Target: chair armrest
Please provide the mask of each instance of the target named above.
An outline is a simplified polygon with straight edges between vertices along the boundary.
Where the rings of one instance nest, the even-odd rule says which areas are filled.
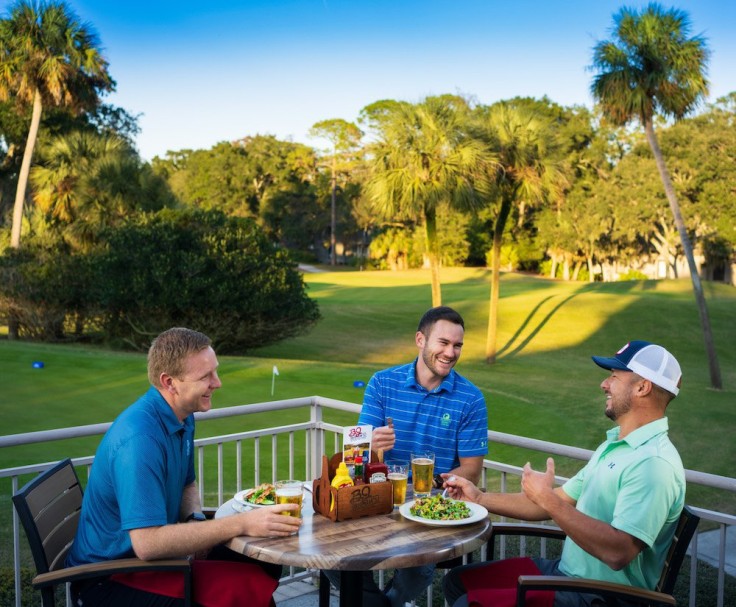
[[[135,558],[129,558],[86,564],[57,570],[37,575],[32,579],[32,585],[40,587],[110,575],[117,573],[128,573],[138,571],[180,571],[184,573],[190,572],[191,565],[187,559],[178,559],[145,561]]]
[[[517,596],[517,607],[525,606],[525,595],[527,591],[536,590],[569,591],[591,593],[599,595],[605,598],[612,597],[643,604],[672,606],[676,604],[674,597],[670,595],[631,586],[598,580],[560,576],[535,576],[523,575],[518,577]]]

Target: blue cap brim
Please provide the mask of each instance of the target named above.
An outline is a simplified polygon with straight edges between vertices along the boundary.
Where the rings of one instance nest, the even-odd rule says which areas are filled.
[[[600,367],[607,370],[621,370],[630,371],[626,365],[621,361],[614,357],[606,357],[592,356],[592,360]]]

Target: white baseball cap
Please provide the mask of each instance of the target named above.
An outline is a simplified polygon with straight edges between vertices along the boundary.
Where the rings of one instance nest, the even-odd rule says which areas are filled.
[[[592,356],[593,361],[599,366],[608,370],[618,369],[633,372],[657,385],[675,396],[679,393],[682,375],[680,365],[673,355],[661,346],[645,341],[638,340],[629,342],[624,346],[612,357],[604,357]]]

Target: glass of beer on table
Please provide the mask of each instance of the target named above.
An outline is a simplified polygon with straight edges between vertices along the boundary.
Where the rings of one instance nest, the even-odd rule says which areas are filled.
[[[389,461],[386,461],[388,472],[387,478],[392,483],[393,497],[393,504],[395,508],[400,506],[406,501],[406,496],[408,477],[408,462],[404,461]]]
[[[303,482],[295,480],[282,480],[275,483],[276,504],[280,504],[293,503],[299,506],[298,510],[282,511],[281,514],[289,516],[301,517],[302,502],[303,496]]]
[[[412,479],[414,495],[417,498],[429,497],[433,484],[435,453],[427,451],[413,452],[411,456]]]

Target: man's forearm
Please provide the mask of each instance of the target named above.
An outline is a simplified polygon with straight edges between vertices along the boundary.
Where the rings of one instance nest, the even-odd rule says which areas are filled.
[[[525,521],[536,521],[547,520],[551,518],[548,512],[531,501],[522,493],[482,493],[477,503],[482,505],[492,513]]]
[[[575,506],[562,499],[557,494],[547,495],[543,504],[552,519],[566,534],[573,541],[581,548],[610,567],[614,570],[620,570],[633,560],[645,546],[643,542],[627,533],[619,530],[607,523],[589,516],[577,510]]]
[[[157,527],[136,529],[130,531],[132,543],[137,556],[142,559],[149,560],[167,558],[181,558],[210,548],[226,541],[235,535],[233,528],[233,521],[226,518],[199,523],[174,524]]]
[[[476,457],[468,457],[460,458],[460,465],[457,467],[449,471],[450,474],[465,478],[477,485],[480,481],[483,465],[483,456],[478,456]]]

